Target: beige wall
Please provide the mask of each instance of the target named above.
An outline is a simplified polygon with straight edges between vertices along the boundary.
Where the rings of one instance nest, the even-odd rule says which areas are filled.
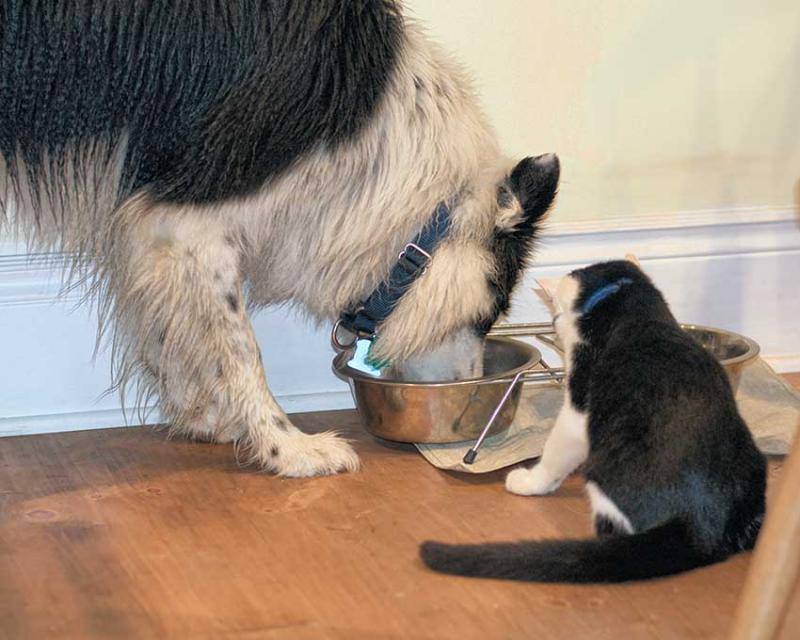
[[[430,33],[473,71],[486,109],[498,131],[505,149],[514,156],[556,150],[565,167],[557,217],[563,221],[733,207],[794,205],[800,172],[800,0],[407,0],[407,11],[426,25]]]

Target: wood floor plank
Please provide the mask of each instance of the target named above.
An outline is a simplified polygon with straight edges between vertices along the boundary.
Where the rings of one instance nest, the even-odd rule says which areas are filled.
[[[439,472],[408,447],[380,444],[363,433],[352,411],[293,416],[304,430],[339,429],[355,441],[364,463],[360,473],[318,479],[282,480],[238,467],[229,446],[164,440],[163,434],[142,427],[0,439],[0,638],[300,638],[526,638],[655,639],[724,637],[746,573],[749,555],[741,555],[725,563],[669,579],[621,586],[534,585],[455,578],[427,572],[417,558],[417,545],[426,538],[459,542],[590,535],[588,508],[579,478],[570,478],[555,496],[535,499],[513,496],[503,490],[501,472],[477,477]],[[783,634],[784,639],[800,637],[800,617],[793,612]],[[779,460],[770,462],[771,480],[781,473]]]

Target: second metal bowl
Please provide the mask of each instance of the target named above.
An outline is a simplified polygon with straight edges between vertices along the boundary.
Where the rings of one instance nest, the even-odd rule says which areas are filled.
[[[717,358],[728,376],[735,393],[738,387],[743,369],[755,360],[760,351],[759,345],[753,340],[745,336],[723,329],[699,325],[682,323],[681,328]],[[498,325],[492,329],[492,335],[511,337],[534,337],[546,345],[563,354],[563,350],[551,323],[521,323]]]
[[[691,336],[717,358],[727,374],[734,392],[738,389],[743,369],[758,356],[760,349],[756,342],[745,336],[725,330],[698,325],[682,324],[681,327]]]

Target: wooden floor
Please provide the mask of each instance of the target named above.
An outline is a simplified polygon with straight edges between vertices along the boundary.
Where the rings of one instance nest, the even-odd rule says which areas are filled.
[[[304,429],[340,428],[356,441],[364,463],[361,473],[313,480],[282,480],[237,468],[229,446],[164,441],[163,435],[144,429],[121,429],[0,439],[0,638],[343,638],[495,638],[558,639],[723,638],[746,573],[749,556],[744,554],[723,564],[673,578],[621,586],[549,586],[445,577],[425,570],[417,558],[418,542],[430,538],[460,542],[556,536],[573,537],[589,535],[587,504],[578,478],[570,479],[554,497],[520,498],[504,492],[501,473],[478,477],[443,473],[431,467],[411,449],[380,445],[362,433],[352,412],[295,416]],[[800,596],[781,637],[800,638]],[[780,461],[771,461],[771,482],[780,475]]]

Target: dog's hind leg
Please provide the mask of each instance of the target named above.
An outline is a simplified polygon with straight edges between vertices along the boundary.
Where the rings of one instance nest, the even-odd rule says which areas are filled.
[[[284,476],[313,476],[357,469],[359,460],[349,444],[332,433],[305,434],[293,426],[273,397],[266,383],[259,349],[243,303],[239,243],[226,224],[206,215],[183,211],[160,211],[160,207],[133,204],[136,215],[127,214],[110,260],[105,268],[116,323],[115,352],[122,361],[122,376],[141,370],[156,383],[162,411],[170,421],[172,432],[200,438],[236,442],[237,450],[253,463]]]

